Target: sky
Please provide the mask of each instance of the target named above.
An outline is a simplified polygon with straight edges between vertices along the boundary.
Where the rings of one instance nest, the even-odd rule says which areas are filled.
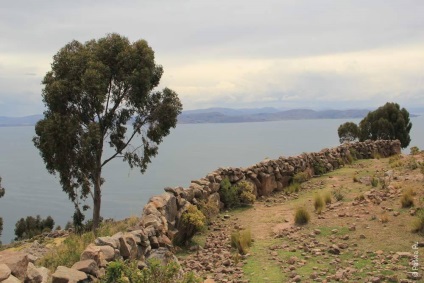
[[[23,116],[43,113],[44,107],[41,95],[43,86],[41,82],[58,50],[72,40],[83,42],[103,37],[109,33],[118,33],[134,41],[145,38],[155,52],[156,63],[164,67],[160,88],[169,87],[178,93],[185,110],[214,107],[251,108],[258,107],[328,109],[376,108],[388,101],[397,102],[403,107],[424,107],[424,0],[319,0],[264,0],[260,1],[238,0],[144,0],[134,1],[120,0],[28,1],[15,0],[0,2],[0,116]]]

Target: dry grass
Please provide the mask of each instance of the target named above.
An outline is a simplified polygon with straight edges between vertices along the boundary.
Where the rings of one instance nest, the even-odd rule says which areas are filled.
[[[231,234],[231,245],[232,247],[237,249],[237,250],[240,254],[244,255],[248,253],[249,249],[253,242],[252,240],[251,231],[250,229],[246,229],[244,230],[236,231]]]
[[[304,225],[308,223],[310,219],[310,216],[308,211],[303,207],[299,207],[298,209],[297,207],[294,217],[295,223],[298,225]]]

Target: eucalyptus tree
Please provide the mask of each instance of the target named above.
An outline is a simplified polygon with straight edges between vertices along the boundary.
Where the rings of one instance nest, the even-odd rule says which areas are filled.
[[[103,181],[102,170],[112,159],[120,158],[132,168],[137,166],[143,174],[151,160],[158,152],[158,146],[176,125],[178,116],[182,110],[182,105],[176,92],[168,88],[157,90],[164,69],[155,63],[154,52],[145,40],[130,42],[127,38],[117,34],[110,34],[103,38],[82,43],[75,40],[65,45],[53,58],[51,69],[45,76],[42,82],[44,86],[42,96],[45,107],[44,118],[37,123],[35,128],[36,134],[32,141],[39,150],[49,173],[59,175],[61,186],[75,206],[74,220],[81,222],[85,218],[81,211],[88,208],[83,202],[90,196],[93,201],[93,230],[99,226]],[[108,156],[104,146],[109,146],[113,151]]]

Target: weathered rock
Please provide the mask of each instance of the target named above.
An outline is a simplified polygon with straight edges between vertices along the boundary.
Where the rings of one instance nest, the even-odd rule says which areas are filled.
[[[5,280],[0,282],[3,283],[22,283],[22,281],[15,277],[16,276],[11,275]]]
[[[59,266],[56,270],[52,275],[52,283],[77,283],[81,281],[86,280],[88,277],[86,273],[73,269],[62,266]]]
[[[0,264],[0,283],[3,280],[7,279],[11,274],[11,271],[9,267],[5,264]]]
[[[102,248],[103,250],[105,246],[97,246],[93,244],[89,244],[86,248],[82,253],[80,257],[81,261],[90,259],[94,260],[97,264],[98,266],[102,267],[106,266],[107,263],[104,255],[102,252]]]
[[[47,268],[44,267],[36,268],[33,263],[29,263],[28,265],[27,272],[27,277],[25,280],[26,283],[47,283],[49,278],[50,272]]]
[[[100,276],[99,275],[99,269],[96,262],[94,260],[91,259],[85,260],[77,262],[71,268],[85,273],[90,274],[96,277]]]
[[[28,254],[21,252],[9,251],[8,250],[0,252],[0,264],[3,263],[7,265],[11,271],[11,274],[19,279],[23,280],[26,276],[26,272],[29,261],[28,258]]]
[[[97,239],[96,237],[95,244],[98,246],[109,246],[113,248],[114,249],[119,249],[120,247],[119,239],[118,239],[111,237],[98,237]]]

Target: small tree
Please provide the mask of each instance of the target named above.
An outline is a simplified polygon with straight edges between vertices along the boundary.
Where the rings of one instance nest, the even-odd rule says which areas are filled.
[[[351,122],[347,122],[339,126],[338,130],[338,134],[340,143],[348,142],[352,142],[359,138],[359,128],[355,123]]]
[[[52,217],[48,216],[46,219],[42,219],[39,214],[36,217],[28,216],[24,219],[22,217],[15,225],[15,236],[16,234],[15,240],[29,239],[44,232],[53,230],[54,225],[55,223]]]
[[[163,91],[154,91],[160,81],[163,71],[162,67],[155,63],[154,52],[145,40],[130,43],[128,39],[117,34],[110,34],[104,38],[89,41],[84,44],[74,40],[61,49],[53,58],[51,69],[43,79],[44,88],[42,94],[45,107],[44,118],[35,125],[36,135],[33,139],[34,144],[39,150],[49,173],[54,174],[59,173],[61,186],[75,206],[74,220],[81,224],[84,219],[81,209],[82,201],[91,196],[93,203],[93,230],[99,226],[102,186],[104,182],[102,175],[102,168],[115,158],[122,158],[131,168],[138,167],[143,174],[152,158],[158,154],[158,145],[177,123],[177,116],[181,113],[182,105],[176,93],[166,87]],[[105,144],[112,148],[112,153],[106,157]],[[89,208],[84,205],[83,210]]]
[[[409,117],[409,112],[404,108],[400,109],[399,105],[395,103],[388,103],[374,111],[368,113],[368,115],[359,123],[360,133],[359,138],[361,142],[368,139],[375,140],[383,139],[384,140],[393,140],[398,139],[401,143],[401,148],[406,148],[409,144],[411,139],[409,133],[412,127]]]

